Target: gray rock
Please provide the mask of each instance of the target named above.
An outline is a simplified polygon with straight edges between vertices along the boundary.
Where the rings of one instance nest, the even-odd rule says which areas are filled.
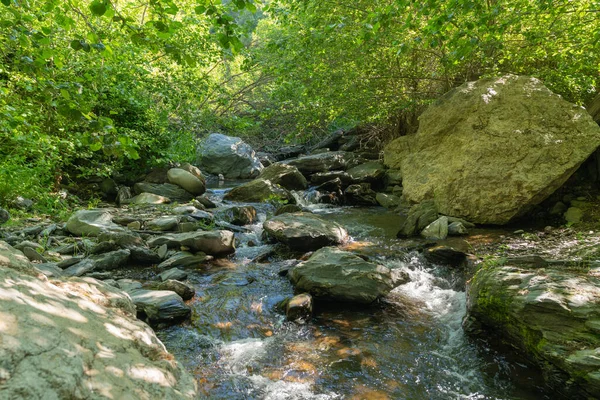
[[[193,298],[195,294],[195,289],[191,286],[179,281],[170,279],[163,282],[161,282],[157,287],[158,290],[166,290],[171,291],[176,293],[185,301],[189,300]]]
[[[467,259],[467,254],[460,250],[453,247],[441,245],[430,248],[424,250],[423,253],[424,257],[429,261],[433,263],[453,266],[458,267],[464,266]]]
[[[81,256],[75,256],[66,258],[61,261],[57,263],[57,267],[61,269],[65,269],[69,267],[82,261],[86,257],[83,255],[79,255]]]
[[[162,244],[164,245],[160,245],[156,250],[157,255],[158,254],[161,259],[165,259],[168,250],[168,246],[166,244]]]
[[[198,165],[204,170],[211,174],[217,175],[221,174],[226,178],[234,179],[238,178],[245,179],[257,177],[263,168],[253,149],[239,138],[213,133],[198,147]]]
[[[168,171],[168,178],[170,183],[175,184],[179,186],[188,192],[194,195],[201,195],[206,191],[205,182],[193,174],[183,169],[177,168],[173,168]]]
[[[206,180],[204,176],[199,168],[189,163],[184,163],[179,167],[182,169],[190,173],[196,177],[201,180],[204,185],[206,184]]]
[[[36,268],[40,270],[46,277],[51,278],[59,278],[64,275],[63,274],[63,270],[62,269],[58,267],[56,263],[43,263],[36,265]]]
[[[383,186],[383,182],[386,174],[386,171],[384,165],[378,162],[367,162],[348,169],[347,172],[352,178],[354,182],[359,183],[364,183],[362,182],[370,183],[373,185]]]
[[[433,201],[425,201],[411,207],[406,218],[401,225],[398,237],[406,237],[414,235],[423,230],[428,225],[438,218],[438,213]]]
[[[308,260],[297,265],[289,271],[290,280],[297,290],[308,292],[317,299],[368,304],[372,303],[379,298],[385,296],[393,287],[391,272],[388,268],[366,261],[354,254],[331,247],[326,247],[315,252]]]
[[[14,246],[14,248],[23,251],[24,247],[29,247],[37,251],[42,252],[44,251],[44,247],[40,244],[39,243],[26,240],[19,243]]]
[[[439,218],[430,224],[421,231],[421,236],[427,239],[444,240],[448,235],[448,218],[444,216]]]
[[[10,213],[6,210],[2,208],[0,208],[0,225],[4,224],[10,220]]]
[[[259,202],[274,201],[287,202],[292,204],[295,203],[295,199],[289,191],[269,181],[261,179],[257,179],[236,187],[231,190],[224,196],[224,200],[232,201],[251,202]]]
[[[92,209],[88,210],[78,210],[67,220],[66,228],[71,234],[82,236],[98,236],[101,232],[110,231],[116,232],[125,230],[122,227],[112,222],[112,213],[105,209]]]
[[[297,168],[290,165],[280,163],[276,163],[269,166],[260,172],[259,178],[267,180],[288,190],[305,190],[308,186],[307,180]]]
[[[295,296],[288,301],[286,305],[286,315],[287,319],[291,321],[302,320],[306,321],[312,316],[313,308],[313,302],[312,297],[309,293],[304,293]]]
[[[122,248],[128,248],[134,246],[144,246],[144,243],[142,239],[138,234],[130,232],[125,231],[121,232],[104,232],[100,234],[97,238],[98,242],[112,241]]]
[[[120,187],[118,190],[117,195],[115,201],[118,205],[126,204],[128,200],[130,200],[133,196],[131,190],[131,188],[127,187]]]
[[[216,205],[216,204],[209,199],[204,196],[200,196],[196,197],[196,200],[206,208],[209,209],[218,207]]]
[[[458,236],[467,235],[468,231],[466,227],[460,222],[453,222],[448,225],[448,235],[453,236]]]
[[[493,332],[541,368],[547,383],[565,393],[570,389],[577,389],[571,398],[597,398],[600,393],[600,363],[597,358],[600,347],[600,282],[597,277],[573,272],[563,268],[516,267],[510,264],[500,265],[489,263],[481,268],[469,282],[467,289],[467,305],[468,311],[465,328],[472,333]]]
[[[256,209],[252,206],[235,206],[231,207],[217,211],[215,215],[217,218],[232,224],[240,226],[249,225],[255,223],[257,218],[257,214]]]
[[[142,283],[138,281],[130,279],[119,279],[117,282],[117,287],[129,293],[135,290],[143,288],[142,287]]]
[[[400,197],[394,195],[383,193],[377,193],[376,195],[376,199],[378,203],[382,206],[386,208],[394,208],[400,205],[401,201]]]
[[[107,271],[117,269],[123,266],[128,262],[131,252],[129,249],[122,249],[98,255],[91,256],[90,258],[93,262],[95,267],[94,270],[97,271]]]
[[[70,277],[77,277],[82,276],[91,272],[95,270],[95,262],[90,259],[85,259],[63,270],[63,275]]]
[[[300,213],[283,214],[272,218],[264,222],[263,227],[267,235],[275,240],[288,246],[291,250],[304,251],[315,250],[325,246],[341,244],[348,239],[348,233],[343,227],[332,221],[325,220],[320,217],[310,213]]]
[[[354,157],[352,153],[340,151],[338,152],[327,152],[320,154],[316,154],[300,157],[296,159],[287,161],[286,163],[297,168],[300,172],[306,176],[316,173],[337,170],[345,170],[348,166],[350,162]]]
[[[103,241],[105,242],[100,242],[95,245],[90,249],[89,253],[92,254],[99,254],[106,253],[117,250],[120,248],[115,242],[111,241]]]
[[[44,263],[47,262],[46,258],[45,258],[33,248],[27,246],[22,249],[24,255],[31,261],[35,261]]]
[[[0,242],[0,264],[8,268],[0,268],[0,293],[10,293],[10,296],[0,296],[1,334],[0,346],[1,398],[37,400],[54,399],[97,399],[101,398],[128,399],[197,399],[194,378],[167,353],[164,346],[149,326],[135,318],[135,308],[128,296],[120,290],[93,279],[48,280],[39,276],[35,268],[9,264],[11,259],[20,255],[11,252],[10,259],[3,254],[9,249]]]
[[[467,83],[451,91],[429,107],[419,118],[418,134],[401,137],[387,145],[384,152],[385,164],[390,168],[402,170],[403,196],[409,201],[418,203],[428,199],[433,200],[439,212],[445,215],[460,217],[475,223],[490,224],[505,224],[517,217],[522,216],[557,190],[600,145],[600,128],[583,108],[569,103],[549,90],[537,79],[524,76],[507,75]]]
[[[159,274],[159,278],[161,281],[165,281],[170,279],[182,281],[186,279],[187,279],[188,273],[177,268],[172,268],[170,269],[165,271]]]
[[[134,192],[138,195],[142,193],[150,193],[164,197],[168,198],[172,201],[183,203],[187,202],[193,199],[195,195],[193,195],[182,188],[176,185],[168,183],[160,184],[156,184],[145,182],[139,182],[134,185]]]
[[[30,199],[25,198],[21,196],[18,196],[12,203],[14,207],[23,210],[29,210],[33,206],[34,202]]]
[[[133,263],[142,264],[157,264],[161,262],[162,258],[155,252],[145,247],[140,247],[134,246],[136,247],[129,247],[128,249],[130,252],[130,256],[129,260]]]
[[[179,221],[178,217],[174,216],[163,216],[146,222],[146,227],[148,230],[159,231],[172,231],[176,230],[178,225]]]
[[[162,270],[172,268],[180,268],[197,267],[212,258],[201,252],[194,254],[187,252],[178,252],[166,260],[159,264],[157,267],[158,270]]]
[[[189,318],[191,314],[191,309],[184,303],[182,298],[176,292],[161,290],[149,290],[137,289],[129,292],[131,298],[137,309],[139,317],[148,319],[151,324],[166,323],[175,323]]]
[[[320,185],[326,182],[336,179],[340,179],[342,187],[346,187],[352,183],[352,178],[347,172],[343,171],[328,171],[316,173],[311,175],[311,183],[314,185]]]
[[[129,199],[122,202],[122,204],[150,205],[157,204],[167,204],[171,202],[170,198],[151,193],[143,192]]]
[[[195,252],[200,251],[212,255],[226,255],[235,252],[234,241],[234,236],[233,232],[224,230],[216,231],[199,231],[187,233],[171,234],[154,238],[148,241],[148,246],[153,247],[160,246],[165,244],[170,248],[179,248],[183,246],[188,248]]]
[[[280,207],[275,211],[274,215],[276,216],[288,213],[292,213],[301,212],[303,208],[295,204],[288,204]]]
[[[172,209],[171,212],[176,215],[188,215],[200,210],[195,207],[192,205],[185,205],[183,206],[179,206]]]

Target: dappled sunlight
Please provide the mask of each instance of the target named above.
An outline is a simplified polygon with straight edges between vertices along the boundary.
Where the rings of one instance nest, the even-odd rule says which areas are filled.
[[[165,387],[174,385],[176,381],[173,375],[155,367],[150,367],[142,364],[138,364],[127,369],[127,373],[131,378],[136,379],[143,380],[150,383],[155,383]]]

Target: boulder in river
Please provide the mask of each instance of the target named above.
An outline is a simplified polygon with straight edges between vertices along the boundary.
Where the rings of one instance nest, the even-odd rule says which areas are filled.
[[[211,174],[217,175],[222,174],[225,178],[236,179],[241,179],[256,178],[263,168],[252,147],[247,144],[237,137],[232,137],[217,133],[213,133],[208,136],[198,149],[198,165],[205,171]]]
[[[188,192],[194,195],[202,195],[206,191],[205,182],[193,174],[183,169],[179,168],[172,168],[167,173],[170,184],[171,183],[179,186]]]
[[[372,206],[379,205],[376,197],[377,193],[371,189],[370,183],[361,183],[359,184],[353,184],[349,186],[345,189],[344,194],[348,203],[353,205]]]
[[[249,225],[255,223],[257,218],[257,214],[256,209],[252,206],[234,206],[220,210],[216,213],[216,217],[229,223],[240,226]]]
[[[309,176],[315,173],[337,170],[345,170],[349,165],[350,161],[354,158],[354,154],[341,151],[336,152],[327,152],[300,157],[286,162],[289,165],[296,167],[300,172],[306,176]]]
[[[182,320],[189,318],[191,314],[191,308],[186,305],[178,294],[172,291],[164,290],[151,290],[138,289],[128,292],[137,309],[139,317],[147,319],[151,324],[168,323],[176,323]]]
[[[547,383],[562,391],[578,387],[587,395],[580,398],[599,398],[600,392],[600,278],[580,271],[571,271],[567,268],[538,268],[534,265],[513,266],[509,261],[506,266],[488,262],[470,281],[467,288],[467,317],[465,327],[472,332],[498,335],[504,342],[532,360],[543,370]]]
[[[267,235],[275,240],[284,244],[291,248],[292,250],[305,251],[315,250],[325,246],[340,244],[348,239],[348,233],[342,226],[332,221],[327,221],[316,215],[309,213],[298,212],[296,213],[287,213],[272,218],[264,222],[263,226]]]
[[[549,90],[537,79],[524,76],[507,75],[467,83],[447,93],[421,115],[417,135],[402,137],[385,147],[385,162],[388,167],[401,170],[405,199],[417,203],[430,199],[434,201],[438,211],[444,215],[460,217],[475,223],[504,224],[526,213],[559,188],[600,145],[600,128],[583,108],[569,103]]]
[[[429,200],[415,205],[411,207],[406,218],[401,225],[400,230],[398,233],[398,237],[408,237],[419,233],[438,218],[438,213],[435,205],[433,201]]]
[[[315,252],[310,258],[291,269],[288,274],[292,283],[297,290],[308,292],[317,299],[369,304],[386,295],[393,287],[391,271],[384,266],[369,262],[352,253],[340,250],[334,247],[326,247]]]
[[[216,230],[214,231],[196,231],[187,233],[171,234],[150,239],[147,244],[151,247],[156,247],[165,244],[170,248],[178,248],[183,246],[188,248],[195,252],[201,252],[212,255],[226,255],[235,252],[234,241],[234,236],[233,232],[225,230]]]
[[[183,203],[192,200],[194,196],[181,187],[170,183],[161,184],[157,184],[145,182],[137,182],[133,187],[135,194],[150,193],[164,197],[168,198],[171,201]]]
[[[305,177],[296,167],[289,165],[280,163],[276,163],[269,166],[262,170],[259,176],[259,178],[267,180],[288,190],[304,190],[308,187],[308,183]]]
[[[293,204],[295,200],[292,194],[287,190],[278,185],[263,179],[256,179],[236,187],[231,190],[224,196],[224,200],[232,201],[251,202],[259,202],[272,201],[287,202]]]
[[[373,185],[379,186],[383,186],[383,182],[386,175],[385,167],[382,163],[378,162],[367,162],[348,169],[347,173],[351,176],[354,182],[359,183],[367,182]]]
[[[103,398],[126,399],[193,399],[197,396],[194,378],[181,367],[167,351],[150,327],[135,317],[136,310],[130,298],[124,292],[92,278],[47,281],[19,252],[0,241],[0,345],[1,397],[5,399],[96,399]]]

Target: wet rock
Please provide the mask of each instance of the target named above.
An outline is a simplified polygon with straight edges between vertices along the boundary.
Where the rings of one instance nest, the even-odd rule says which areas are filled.
[[[234,237],[233,232],[224,230],[216,231],[199,231],[187,233],[171,234],[154,238],[148,241],[148,246],[153,247],[160,246],[165,244],[170,248],[179,248],[183,246],[188,248],[195,252],[203,252],[212,255],[226,255],[235,252],[234,241]]]
[[[157,231],[171,231],[176,230],[179,223],[179,219],[175,216],[163,216],[146,222],[146,228],[150,230]]]
[[[352,178],[347,172],[343,171],[325,171],[327,172],[322,172],[311,175],[311,183],[314,185],[320,185],[326,182],[336,179],[340,179],[342,187],[346,187],[352,183]]]
[[[400,205],[401,201],[400,197],[397,196],[384,193],[377,193],[376,195],[376,199],[379,204],[380,205],[386,208],[394,208]]]
[[[171,201],[183,203],[187,202],[193,199],[195,195],[193,195],[182,188],[176,185],[168,183],[162,184],[154,184],[146,182],[139,182],[134,185],[134,192],[139,195],[143,193],[149,193],[157,195],[166,198],[170,199]]]
[[[458,267],[464,266],[467,259],[467,254],[462,251],[452,247],[443,245],[425,249],[423,252],[424,257],[430,262],[433,263]]]
[[[20,259],[27,264],[7,266],[9,258],[4,257],[5,246],[0,241],[0,265],[0,293],[12,295],[0,296],[1,334],[0,346],[1,394],[2,399],[96,399],[100,398],[193,399],[197,397],[194,380],[167,352],[150,327],[135,318],[135,308],[127,295],[120,290],[91,278],[61,280],[49,282],[46,278],[38,278],[38,272],[26,260]],[[126,371],[121,375],[115,375],[115,371]],[[20,257],[17,253],[9,257]]]
[[[254,202],[277,201],[295,203],[295,199],[289,191],[269,181],[261,179],[257,179],[236,187],[231,190],[224,196],[224,200],[233,201]]]
[[[271,183],[279,185],[285,189],[290,190],[305,190],[308,186],[307,180],[297,168],[286,164],[277,163],[263,169],[258,178],[270,181]]]
[[[263,168],[253,149],[239,138],[213,133],[198,147],[198,165],[204,170],[211,174],[217,175],[222,174],[225,178],[236,179],[243,179],[256,178]]]
[[[287,319],[291,321],[302,320],[307,321],[312,315],[313,309],[313,305],[312,296],[307,293],[303,293],[295,296],[288,301],[285,310]]]
[[[73,277],[77,277],[82,276],[91,272],[95,270],[95,262],[90,259],[85,259],[75,264],[70,266],[63,271],[63,276]]]
[[[325,182],[317,186],[315,189],[316,190],[320,192],[330,192],[341,193],[343,184],[339,178],[335,178],[335,179],[328,181]]]
[[[467,235],[468,231],[466,227],[460,222],[453,222],[448,225],[448,235],[453,236],[460,236]]]
[[[600,345],[600,320],[598,312],[600,305],[600,281],[593,276],[570,272],[564,268],[530,268],[488,263],[481,268],[470,281],[467,288],[467,300],[468,316],[465,326],[472,333],[493,332],[509,345],[537,364],[541,368],[548,383],[563,392],[580,387],[576,397],[597,397],[600,393],[600,364],[598,360]]]
[[[191,309],[184,303],[182,298],[176,292],[161,290],[149,290],[138,289],[128,292],[137,309],[138,317],[146,319],[152,324],[164,323],[171,324],[190,318],[191,313]]]
[[[302,211],[302,207],[299,206],[295,204],[288,204],[280,207],[275,211],[274,215],[276,216],[288,213],[293,213]]]
[[[441,240],[445,239],[448,235],[448,218],[444,216],[439,218],[430,224],[421,231],[421,236],[427,239]]]
[[[344,192],[346,199],[349,204],[356,205],[369,206],[378,205],[378,202],[376,198],[376,192],[372,190],[369,183],[363,183],[359,184],[353,184],[347,187]]]
[[[0,208],[0,225],[2,225],[9,221],[10,219],[10,213],[6,210],[2,208]]]
[[[413,206],[409,210],[407,217],[401,225],[398,237],[406,237],[414,235],[423,230],[427,226],[433,222],[438,218],[438,213],[435,205],[433,201],[425,201],[421,203]]]
[[[257,218],[257,213],[255,208],[251,206],[235,206],[220,210],[216,213],[216,217],[229,223],[240,226],[249,225],[255,223]]]
[[[199,196],[195,198],[197,199],[196,200],[202,204],[205,208],[210,209],[218,207],[216,205],[216,204],[209,199],[203,196]]]
[[[189,300],[193,298],[195,294],[195,290],[192,286],[176,280],[170,279],[163,282],[161,282],[157,287],[158,290],[164,290],[171,291],[176,293],[185,301]]]
[[[392,285],[394,288],[407,283],[410,282],[410,277],[408,273],[404,271],[396,269],[392,269],[391,272]]]
[[[308,213],[298,212],[300,213],[285,214],[274,217],[264,222],[263,227],[268,236],[281,243],[287,245],[290,249],[300,251],[306,251],[315,250],[325,246],[341,244],[348,239],[347,231],[340,225],[332,221],[325,220],[318,216]]]
[[[112,213],[105,209],[92,209],[90,210],[78,210],[69,218],[66,225],[66,229],[72,234],[82,236],[97,236],[101,233],[107,231],[123,231],[122,227],[112,222]]]
[[[175,184],[179,186],[188,192],[194,195],[202,195],[206,191],[205,182],[193,174],[183,169],[177,168],[173,168],[169,170],[167,175],[170,183]]]
[[[165,271],[159,274],[159,278],[161,281],[165,281],[170,279],[182,281],[186,279],[187,279],[188,273],[177,268],[172,268],[170,269]]]
[[[315,252],[308,260],[301,263],[289,271],[290,280],[297,290],[308,292],[317,299],[369,304],[386,295],[393,287],[391,272],[388,268],[366,261],[352,253],[343,251],[333,247],[326,247]]]
[[[297,158],[297,159],[287,161],[286,163],[297,168],[304,176],[309,176],[315,173],[336,170],[345,170],[354,157],[352,153],[340,151],[338,152],[327,152],[319,154],[314,154]]]
[[[402,170],[403,197],[412,202],[432,200],[441,214],[465,218],[475,223],[490,224],[505,224],[517,217],[522,216],[557,190],[600,145],[600,128],[581,107],[571,104],[549,90],[537,79],[524,76],[507,75],[467,83],[451,91],[429,107],[419,118],[419,128],[416,135],[404,136],[386,146],[384,154],[387,167]]]
[[[36,265],[36,268],[40,270],[46,277],[51,278],[59,278],[64,275],[63,274],[63,270],[62,269],[58,267],[56,263],[43,263]]]

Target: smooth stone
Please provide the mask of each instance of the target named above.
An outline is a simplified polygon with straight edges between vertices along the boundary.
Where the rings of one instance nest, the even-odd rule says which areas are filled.
[[[177,280],[170,279],[164,281],[157,285],[157,290],[165,290],[172,291],[176,293],[185,301],[189,300],[193,298],[195,294],[195,289],[191,286]]]
[[[165,281],[170,279],[182,281],[186,279],[187,279],[188,273],[177,268],[172,268],[170,269],[165,271],[159,274],[159,278],[161,281]]]
[[[202,195],[206,189],[205,184],[202,180],[195,176],[191,173],[183,169],[177,168],[173,168],[168,171],[167,175],[169,182],[175,184],[179,186],[188,192],[194,195]]]

